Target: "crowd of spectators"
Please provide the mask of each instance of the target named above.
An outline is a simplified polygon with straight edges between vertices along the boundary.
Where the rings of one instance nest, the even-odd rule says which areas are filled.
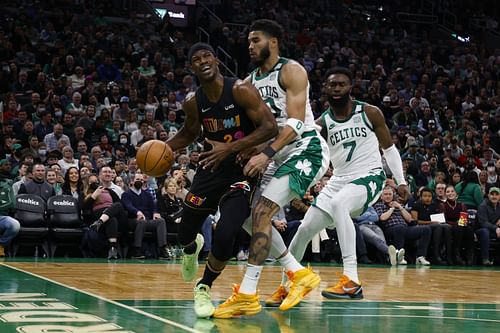
[[[40,161],[46,168],[45,181],[53,186],[56,194],[88,196],[89,179],[99,178],[104,166],[111,167],[112,183],[124,191],[133,186],[137,168],[134,151],[144,142],[151,139],[166,140],[177,133],[183,122],[182,101],[196,89],[196,81],[189,71],[185,55],[194,38],[194,28],[174,29],[167,20],[158,24],[137,20],[133,7],[126,11],[127,20],[113,20],[103,15],[110,6],[92,8],[87,0],[59,10],[50,3],[25,1],[15,12],[4,12],[0,26],[0,119],[2,135],[0,142],[0,178],[16,181],[15,190],[35,175],[29,173]],[[489,49],[477,38],[466,44],[445,36],[435,41],[430,27],[401,23],[394,14],[396,6],[407,6],[396,1],[386,1],[382,10],[359,12],[336,1],[241,1],[225,1],[214,10],[226,21],[239,23],[212,26],[206,12],[201,11],[196,24],[211,32],[211,43],[223,47],[238,60],[241,78],[251,70],[248,59],[246,25],[254,18],[273,18],[284,26],[286,33],[281,46],[283,55],[298,60],[308,70],[311,87],[311,103],[317,117],[329,107],[323,88],[324,73],[332,66],[347,66],[354,74],[352,95],[357,99],[379,106],[385,116],[395,144],[401,153],[407,178],[416,202],[423,187],[436,191],[444,185],[456,185],[458,201],[476,211],[488,197],[491,188],[498,188],[500,184],[499,132],[500,118],[500,49]],[[161,179],[147,179],[143,185],[158,203],[159,213],[164,219],[173,214],[166,226],[175,228],[180,204],[196,171],[201,145],[196,144],[176,154],[176,163],[171,174]],[[77,167],[79,187],[71,186],[68,170]],[[485,224],[490,233],[481,235],[481,239],[495,238],[495,229]],[[441,264],[440,249],[435,249],[435,262]],[[432,238],[432,246],[440,246],[440,240]],[[490,262],[482,247],[483,262]],[[497,220],[486,223],[499,225]]]

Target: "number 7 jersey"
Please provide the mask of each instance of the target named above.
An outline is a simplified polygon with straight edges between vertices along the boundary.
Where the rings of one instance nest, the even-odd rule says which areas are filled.
[[[354,100],[352,113],[349,118],[341,120],[335,119],[333,112],[330,108],[323,113],[321,117],[322,132],[327,134],[326,138],[330,151],[330,157],[333,168],[333,176],[346,176],[365,175],[371,170],[377,169],[382,170],[382,161],[379,149],[379,144],[378,139],[373,129],[373,126],[365,113],[364,109],[365,103]]]

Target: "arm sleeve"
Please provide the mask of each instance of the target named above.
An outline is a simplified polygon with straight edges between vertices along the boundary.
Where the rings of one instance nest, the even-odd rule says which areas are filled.
[[[387,164],[395,179],[398,186],[406,183],[403,172],[402,165],[402,161],[398,151],[395,146],[396,145],[392,145],[388,148],[383,150],[384,154]]]

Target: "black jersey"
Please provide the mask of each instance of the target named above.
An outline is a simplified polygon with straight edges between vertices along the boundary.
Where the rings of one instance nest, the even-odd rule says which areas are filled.
[[[223,142],[230,142],[235,141],[244,137],[251,133],[256,127],[248,117],[244,108],[236,103],[232,91],[237,78],[232,78],[224,77],[224,82],[223,91],[218,101],[213,103],[208,99],[201,88],[198,88],[196,92],[196,100],[200,122],[203,127],[204,137],[214,141]],[[224,164],[230,163],[235,161],[236,154],[227,158]],[[210,145],[204,150],[211,150]]]
[[[213,103],[208,99],[201,88],[198,88],[195,94],[200,122],[203,127],[204,137],[211,140],[221,142],[231,142],[242,138],[250,134],[255,128],[253,121],[248,117],[244,108],[236,103],[232,93],[233,87],[237,79],[224,77],[224,82],[223,93],[217,102]],[[243,167],[235,161],[237,154],[232,154],[222,161],[213,172],[208,169],[198,168],[193,180],[190,190],[185,200],[187,207],[198,210],[206,210],[212,212],[216,210],[222,196],[226,193],[231,190],[231,185],[238,182],[247,181],[250,185],[254,184],[255,180],[243,175]],[[210,150],[211,146],[207,144],[204,150]]]

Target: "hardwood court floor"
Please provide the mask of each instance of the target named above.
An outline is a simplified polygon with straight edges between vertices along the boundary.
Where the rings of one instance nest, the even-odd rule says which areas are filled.
[[[364,288],[364,301],[334,301],[323,299],[319,291],[337,280],[336,273],[342,272],[340,266],[314,266],[323,279],[319,288],[311,293],[299,306],[287,312],[266,308],[258,316],[231,320],[197,320],[192,309],[192,293],[193,283],[184,283],[180,277],[180,264],[172,262],[162,264],[155,262],[123,262],[109,263],[104,261],[91,263],[82,260],[73,262],[6,262],[4,267],[0,266],[0,333],[11,332],[2,327],[2,312],[6,305],[2,303],[2,296],[10,293],[39,292],[67,302],[77,308],[90,309],[89,300],[80,305],[81,298],[93,298],[104,319],[127,329],[131,332],[274,332],[340,332],[498,332],[500,321],[500,271],[496,269],[431,268],[410,266],[397,268],[365,266],[359,269]],[[229,265],[214,285],[211,298],[217,303],[226,299],[231,294],[230,286],[241,281],[245,265]],[[261,300],[271,294],[278,283],[281,274],[279,266],[265,266],[259,286]],[[116,313],[111,310],[103,310],[106,300],[114,300],[107,305],[121,308]],[[71,293],[79,295],[69,297]]]

